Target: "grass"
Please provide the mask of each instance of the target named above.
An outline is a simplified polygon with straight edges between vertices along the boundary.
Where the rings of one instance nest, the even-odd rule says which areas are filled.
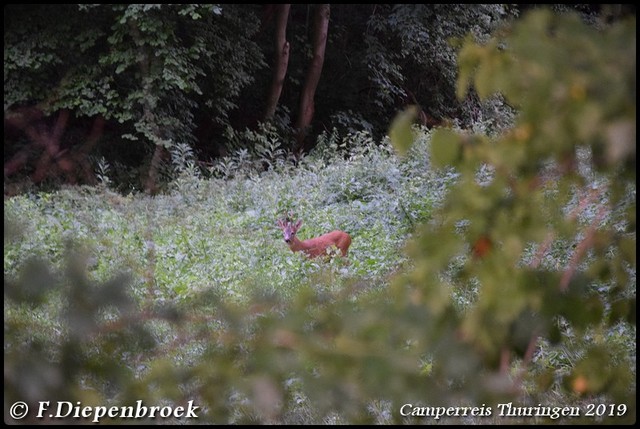
[[[37,283],[43,279],[64,279],[71,260],[81,264],[90,283],[105,284],[119,271],[128,275],[127,292],[142,311],[176,307],[188,315],[187,324],[177,328],[169,317],[152,320],[150,335],[158,346],[149,353],[144,343],[118,357],[136,379],[155,379],[160,386],[181,385],[180,376],[164,365],[175,364],[177,368],[200,370],[203,359],[218,363],[221,372],[201,374],[203,384],[224,384],[225,377],[241,376],[254,357],[245,357],[262,343],[256,332],[272,332],[285,346],[297,340],[287,329],[277,328],[278,317],[306,325],[303,329],[341,332],[342,328],[375,341],[380,334],[367,331],[365,320],[384,316],[367,312],[367,303],[388,289],[394,274],[412,264],[403,251],[416,225],[429,221],[456,176],[452,171],[431,171],[428,150],[429,133],[425,131],[406,157],[397,157],[387,143],[375,144],[364,135],[352,136],[351,151],[339,151],[329,138],[295,168],[283,158],[269,159],[274,168],[262,172],[246,161],[226,164],[216,176],[205,179],[195,174],[182,174],[167,193],[153,197],[139,194],[121,195],[105,187],[64,188],[54,192],[21,195],[5,200],[5,227],[8,221],[14,234],[5,235],[4,263],[5,277],[15,284]],[[60,350],[56,347],[74,334],[64,318],[69,280],[61,290],[47,291],[41,306],[9,303],[5,297],[5,321],[17,335],[5,341],[5,357],[27,344],[41,344],[56,357]],[[344,229],[354,238],[347,263],[338,257],[327,262],[307,259],[288,250],[275,220],[290,209],[305,221],[299,237],[309,238],[334,229]],[[281,400],[288,404],[277,421],[295,423],[353,423],[348,410],[342,413],[326,412],[315,408],[321,397],[309,397],[297,375],[285,376]],[[246,406],[272,390],[272,379],[249,379],[247,391],[223,391],[233,412],[226,421],[237,423],[249,421],[271,422],[266,416]],[[572,365],[569,354],[544,343],[535,362],[542,368]],[[624,326],[612,337],[621,353],[635,351],[635,328]],[[368,408],[374,422],[387,424],[394,409],[388,401],[373,401]],[[333,374],[344,383],[325,387],[337,397],[349,394],[349,376]],[[474,301],[477,290],[452,291],[462,309]],[[224,331],[237,333],[239,350],[226,350]],[[188,396],[218,395],[184,382]],[[118,311],[101,314],[103,323],[117,318]],[[318,363],[310,356],[305,366],[311,374]],[[352,318],[338,323],[332,310]],[[315,295],[310,305],[299,297],[307,293]],[[379,365],[381,373],[389,369],[373,358],[370,365]],[[44,268],[32,269],[33,261],[43,261]],[[213,421],[219,422],[215,409],[209,409]],[[334,326],[351,320],[355,327]],[[278,367],[273,373],[287,373],[287,368]],[[329,312],[322,302],[336,304]],[[254,365],[276,365],[268,360]],[[241,316],[258,325],[239,321]],[[264,308],[275,314],[266,318]],[[365,333],[358,331],[361,322]]]
[[[405,259],[402,248],[413,224],[425,219],[443,194],[442,178],[429,171],[401,171],[403,161],[390,154],[388,149],[372,146],[348,159],[310,159],[303,167],[281,171],[253,172],[228,179],[182,178],[168,194],[153,197],[142,195],[118,195],[104,188],[71,188],[45,194],[31,194],[14,197],[5,202],[6,217],[14,220],[22,235],[8,244],[4,253],[5,275],[14,275],[27,258],[37,256],[59,268],[63,261],[65,243],[71,240],[83,246],[90,262],[90,276],[97,281],[104,281],[116,270],[126,270],[139,279],[144,279],[149,266],[153,266],[157,300],[172,300],[187,296],[191,293],[213,288],[231,299],[242,300],[246,295],[246,284],[260,278],[259,287],[275,289],[286,295],[295,289],[298,281],[321,266],[289,251],[276,224],[276,219],[291,209],[305,222],[299,234],[301,238],[309,238],[334,229],[343,229],[353,236],[349,265],[341,268],[341,276],[366,278],[375,283],[398,266]]]

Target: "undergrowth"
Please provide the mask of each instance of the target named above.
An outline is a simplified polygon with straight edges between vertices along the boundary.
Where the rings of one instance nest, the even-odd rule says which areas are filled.
[[[428,223],[457,175],[451,170],[436,171],[430,168],[429,150],[430,132],[421,129],[416,142],[405,157],[396,155],[387,141],[375,142],[364,132],[341,138],[334,134],[323,134],[314,152],[299,160],[280,149],[277,139],[266,139],[256,153],[242,151],[213,165],[208,171],[198,171],[188,150],[173,155],[175,178],[169,193],[153,196],[138,194],[121,195],[109,189],[108,167],[101,168],[102,184],[97,187],[66,188],[50,193],[31,193],[5,199],[5,228],[15,232],[5,236],[4,264],[5,278],[36,282],[40,279],[63,278],[72,253],[79,254],[89,282],[107,283],[117,271],[129,278],[127,292],[142,310],[177,307],[199,321],[185,339],[185,330],[174,330],[170,321],[153,320],[152,335],[160,348],[152,355],[140,354],[135,357],[137,378],[153,372],[160,354],[180,367],[188,367],[211,347],[200,330],[223,331],[226,323],[214,317],[221,301],[230,312],[245,305],[259,303],[277,313],[299,297],[300,290],[311,290],[318,295],[316,306],[303,310],[324,318],[321,302],[345,300],[357,310],[389,287],[392,278],[411,264],[403,249],[418,225]],[[56,357],[56,345],[69,335],[61,315],[65,295],[52,287],[40,307],[5,302],[5,324],[31,326],[18,337],[5,342],[5,353],[21,342],[39,342]],[[310,260],[289,250],[275,221],[289,211],[305,221],[299,235],[304,240],[338,228],[348,232],[353,238],[348,259]],[[289,405],[281,418],[287,423],[346,423],[349,418],[336,414],[324,414],[314,409],[314,403],[298,386],[300,380],[294,376],[286,381]],[[573,359],[570,351],[555,349],[543,342],[534,362],[541,368],[571,366]],[[622,353],[635,353],[635,330],[622,325],[611,338]],[[239,394],[228,400],[238,411],[230,422],[261,421],[261,417],[244,413],[246,398]],[[390,422],[390,403],[371,403],[369,411],[377,423]],[[462,309],[474,301],[477,295],[477,285],[452,291]],[[480,171],[478,181],[488,180],[492,172]],[[251,338],[249,325],[241,331]]]

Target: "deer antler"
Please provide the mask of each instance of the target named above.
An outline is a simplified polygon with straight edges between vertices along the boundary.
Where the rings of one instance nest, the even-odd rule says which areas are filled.
[[[294,221],[295,217],[295,213],[291,211],[289,211],[289,212],[285,214],[285,221],[290,223]]]
[[[293,214],[290,210],[287,214],[287,212],[283,213],[283,217],[277,220],[277,224],[280,228],[284,228],[287,225],[292,223],[293,219]]]

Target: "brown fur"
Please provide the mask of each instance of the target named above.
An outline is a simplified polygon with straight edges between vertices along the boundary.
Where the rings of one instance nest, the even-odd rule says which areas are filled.
[[[348,253],[348,249],[351,243],[351,238],[348,233],[338,230],[333,231],[314,238],[308,239],[303,241],[297,238],[296,234],[301,225],[301,220],[294,224],[287,220],[283,221],[279,219],[278,224],[283,231],[285,240],[293,252],[302,251],[308,258],[314,258],[326,254],[327,249],[335,245],[340,251],[342,256],[346,257]]]

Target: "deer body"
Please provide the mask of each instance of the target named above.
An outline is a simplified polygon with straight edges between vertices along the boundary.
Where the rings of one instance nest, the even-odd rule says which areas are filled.
[[[348,233],[338,230],[333,231],[314,238],[302,241],[295,236],[301,225],[301,219],[294,224],[288,220],[278,220],[278,224],[283,231],[285,241],[293,252],[302,251],[308,258],[314,258],[321,255],[325,255],[328,248],[335,246],[340,250],[342,257],[347,256],[348,250],[351,243],[351,238]]]

